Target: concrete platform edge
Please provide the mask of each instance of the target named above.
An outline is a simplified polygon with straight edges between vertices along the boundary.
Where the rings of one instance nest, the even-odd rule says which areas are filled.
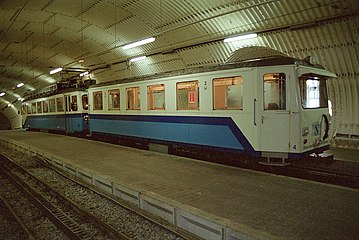
[[[69,173],[74,176],[100,189],[120,198],[125,201],[129,202],[154,215],[158,216],[174,225],[202,238],[217,240],[249,240],[272,239],[281,239],[267,233],[256,230],[241,224],[232,222],[224,218],[211,214],[190,206],[182,204],[174,200],[164,197],[152,192],[136,189],[131,186],[127,186],[122,183],[112,182],[108,179],[96,175],[96,173],[88,169],[82,169],[69,163],[60,157],[47,152],[16,141],[3,138],[0,138],[0,145],[32,156],[38,156],[50,164]]]

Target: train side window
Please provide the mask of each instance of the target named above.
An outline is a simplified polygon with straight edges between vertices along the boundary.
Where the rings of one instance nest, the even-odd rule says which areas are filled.
[[[71,97],[71,110],[73,111],[77,111],[78,110],[77,97],[76,95],[72,96]]]
[[[108,109],[111,110],[120,110],[120,90],[118,89],[108,90]]]
[[[57,112],[63,112],[64,110],[64,103],[63,98],[59,97],[60,98],[56,98]]]
[[[33,102],[31,105],[31,113],[36,114],[36,102]]]
[[[31,104],[28,104],[27,107],[27,114],[32,114],[31,107],[32,107]]]
[[[194,81],[180,82],[176,84],[177,104],[177,110],[199,110],[199,84],[197,79],[196,81]]]
[[[127,102],[126,107],[127,105],[126,110],[140,110],[140,88],[138,87],[132,87],[130,88],[126,88],[126,100]]]
[[[243,110],[243,79],[240,75],[235,77],[230,77],[213,79],[213,110]]]
[[[26,104],[22,104],[21,110],[21,114],[23,115],[27,114],[27,108]]]
[[[263,75],[263,88],[264,110],[286,110],[286,75],[283,73],[268,73]]]
[[[97,91],[93,93],[93,110],[103,110],[103,99],[102,95],[103,97],[102,91]]]
[[[159,84],[157,85],[152,85],[147,87],[147,91],[148,101],[147,99],[148,105],[148,110],[165,110],[165,85],[163,84]]]
[[[54,97],[53,99],[49,99],[49,111],[52,112],[56,112],[56,103]]]
[[[328,106],[328,100],[326,88],[326,78],[319,75],[309,74],[305,74],[299,77],[300,89],[301,95],[302,107],[306,109],[321,108],[327,108]]]
[[[82,95],[82,102],[83,110],[88,110],[88,95]]]
[[[46,100],[42,102],[43,108],[43,113],[48,113],[49,111],[48,101]]]
[[[40,102],[37,102],[37,113],[42,113],[42,101],[38,101]]]

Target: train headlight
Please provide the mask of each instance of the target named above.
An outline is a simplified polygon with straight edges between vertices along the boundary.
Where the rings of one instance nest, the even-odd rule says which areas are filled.
[[[309,133],[309,127],[306,127],[302,128],[302,136],[307,136]]]

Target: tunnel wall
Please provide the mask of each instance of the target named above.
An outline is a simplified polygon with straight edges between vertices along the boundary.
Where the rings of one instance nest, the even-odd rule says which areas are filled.
[[[5,130],[18,129],[22,128],[22,123],[21,116],[20,112],[17,107],[20,107],[18,106],[10,105],[0,110],[0,130]]]

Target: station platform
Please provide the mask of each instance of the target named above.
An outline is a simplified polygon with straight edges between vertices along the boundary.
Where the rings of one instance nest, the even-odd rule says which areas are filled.
[[[143,209],[161,217],[205,239],[285,239],[289,240],[306,239],[358,239],[359,233],[359,190],[291,178],[204,162],[181,157],[136,149],[73,137],[36,132],[18,131],[0,131],[0,147],[5,146],[38,155],[69,172],[111,193],[137,205]]]

